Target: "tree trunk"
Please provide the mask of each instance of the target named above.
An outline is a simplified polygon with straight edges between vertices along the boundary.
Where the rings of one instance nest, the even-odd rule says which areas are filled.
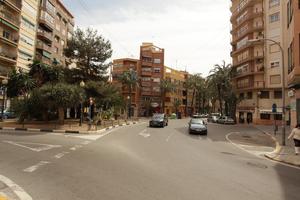
[[[218,96],[220,108],[221,115],[223,115],[223,106],[222,102],[221,91],[220,86],[218,86]]]
[[[194,102],[195,92],[196,92],[194,88],[193,90],[192,101],[191,103],[192,113],[194,112],[194,107],[193,106]]]
[[[164,113],[165,111],[165,103],[166,93],[164,89],[162,92],[162,105],[161,103],[162,107],[162,108],[161,112]]]
[[[62,124],[64,124],[64,108],[60,107],[59,106],[58,111],[59,123]]]

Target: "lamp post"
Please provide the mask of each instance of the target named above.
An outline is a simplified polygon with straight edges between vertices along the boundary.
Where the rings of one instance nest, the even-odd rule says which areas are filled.
[[[80,106],[80,122],[79,126],[82,126],[83,120],[83,103],[81,99]],[[85,82],[83,81],[80,82],[80,87],[83,88],[85,87]]]
[[[285,103],[285,75],[284,60],[285,62],[284,55],[284,51],[282,47],[279,42],[277,42],[271,39],[265,38],[261,38],[259,39],[254,39],[248,40],[248,43],[262,42],[269,41],[276,45],[280,48],[282,59],[282,94],[282,141],[281,141],[283,146],[287,145],[286,144],[286,125],[285,114],[286,110]]]
[[[3,122],[4,118],[4,111],[5,103],[6,89],[6,85],[8,84],[8,80],[7,79],[3,79],[2,81],[2,85],[3,95],[2,93],[3,99],[2,106],[1,115],[1,119]]]
[[[127,96],[128,103],[128,107],[127,118],[130,119],[131,115],[131,101],[130,103],[131,97],[129,96]]]

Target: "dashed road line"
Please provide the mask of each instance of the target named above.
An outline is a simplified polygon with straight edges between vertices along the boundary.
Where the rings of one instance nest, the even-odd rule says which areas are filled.
[[[70,153],[68,152],[63,152],[61,153],[60,153],[54,156],[56,159],[59,159],[63,157],[65,155]]]
[[[0,181],[4,183],[7,187],[11,189],[17,197],[21,200],[32,200],[32,198],[29,194],[25,192],[25,190],[11,180],[4,176],[0,175]]]
[[[167,137],[166,142],[170,142],[169,141],[171,138],[175,133],[174,131],[173,133],[172,133]]]
[[[148,132],[147,134],[147,129],[145,129],[142,131],[137,135],[144,136],[142,137],[147,138],[151,136]]]
[[[58,148],[62,146],[61,145],[57,145],[45,144],[37,143],[23,142],[5,141],[7,140],[1,142],[17,146],[28,149],[33,151],[38,152],[49,150],[54,148]],[[38,146],[36,147],[31,147],[33,146]]]
[[[23,170],[25,172],[31,173],[35,171],[39,168],[50,163],[49,161],[40,161],[38,164],[34,165]]]

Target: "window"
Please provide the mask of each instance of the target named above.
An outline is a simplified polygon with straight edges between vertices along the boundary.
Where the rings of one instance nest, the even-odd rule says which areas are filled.
[[[293,11],[292,4],[292,0],[289,0],[287,6],[287,21],[288,19],[287,24],[288,29],[289,27],[293,17]]]
[[[59,36],[56,35],[54,38],[55,40],[55,42],[59,43],[60,39]]]
[[[269,95],[270,97],[269,92],[270,91],[261,91],[260,98],[263,99],[269,99]]]
[[[156,64],[160,64],[161,63],[161,59],[154,59],[154,63]]]
[[[23,26],[26,26],[24,27],[28,28],[32,30],[35,30],[35,25],[27,19],[22,16],[21,22]]]
[[[56,53],[58,53],[59,49],[56,47],[54,47],[55,54]]]
[[[292,42],[289,47],[288,50],[288,71],[289,73],[293,71],[294,67],[294,63],[293,52],[293,42]]]
[[[29,4],[25,1],[22,1],[22,9],[26,10],[28,14],[29,13],[32,17],[33,15],[33,18],[36,18],[37,16],[37,10],[35,9]]]
[[[24,59],[22,60],[28,61],[32,60],[33,56],[30,54],[23,51],[19,50],[19,58]]]
[[[281,5],[280,4],[280,0],[269,0],[269,8],[277,6]]]
[[[160,78],[153,78],[153,82],[160,83]]]
[[[271,119],[271,115],[269,114],[260,114],[260,119],[269,120]]]
[[[281,82],[281,75],[271,75],[270,78],[270,84],[280,84]]]
[[[252,99],[253,97],[253,93],[252,92],[248,92],[247,95],[247,99]]]
[[[43,11],[41,12],[43,16],[44,16],[46,21],[51,24],[53,25],[54,23],[54,18],[46,12]]]
[[[279,67],[280,63],[279,61],[273,61],[275,62],[271,62],[270,65],[271,68]]]
[[[151,81],[151,78],[149,77],[142,77],[142,81]]]
[[[46,6],[47,10],[53,13],[55,13],[56,9],[55,8],[49,1],[49,0],[46,1]]]
[[[31,46],[35,45],[34,44],[34,40],[31,38],[25,35],[21,34],[20,35],[20,40],[25,43]]]
[[[154,73],[160,73],[160,68],[155,68],[153,69]]]
[[[152,70],[152,68],[142,68],[142,71],[147,72],[151,72]]]
[[[60,31],[60,26],[57,22],[56,26],[55,26],[57,31]]]
[[[271,44],[270,43],[269,48],[270,53],[275,53],[280,51],[280,49],[278,45],[276,44]]]
[[[282,114],[275,114],[274,117],[275,120],[282,120]]]
[[[282,99],[282,91],[274,91],[274,98],[277,99]]]
[[[276,22],[280,20],[280,16],[278,11],[277,13],[275,13],[269,16],[269,23],[271,23]]]
[[[61,40],[61,45],[64,46],[65,45],[65,41],[63,40]]]
[[[153,87],[153,91],[156,92],[160,92],[160,87]]]
[[[10,39],[11,37],[11,33],[9,31],[5,30],[3,30],[3,32],[2,36],[7,39]]]
[[[239,96],[240,99],[244,99],[244,93],[240,93]]]

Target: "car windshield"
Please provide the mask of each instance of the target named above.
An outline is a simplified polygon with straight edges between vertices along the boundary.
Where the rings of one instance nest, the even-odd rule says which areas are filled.
[[[204,124],[203,120],[197,119],[192,119],[191,122],[191,124]]]
[[[165,117],[162,115],[154,115],[152,118],[152,119],[157,120],[163,119]]]

